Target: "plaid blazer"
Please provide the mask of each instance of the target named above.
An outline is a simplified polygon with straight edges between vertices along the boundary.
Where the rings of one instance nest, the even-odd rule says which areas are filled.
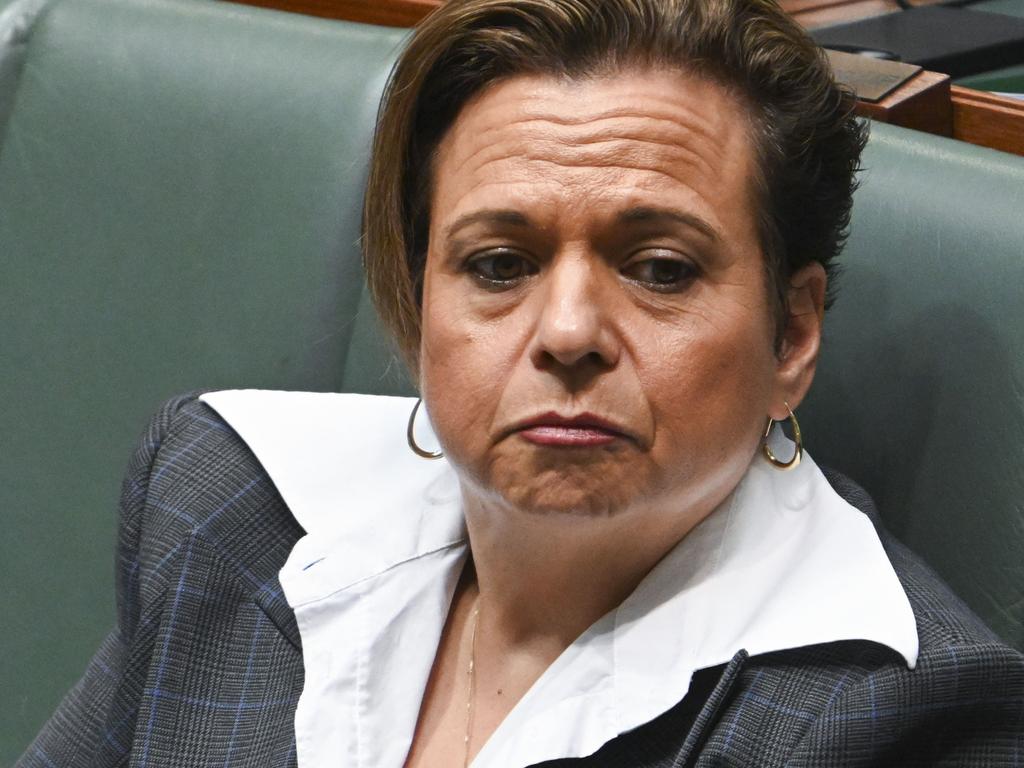
[[[304,683],[301,644],[294,618],[276,576],[302,532],[253,454],[216,413],[190,395],[168,402],[154,419],[131,462],[123,489],[117,560],[118,622],[77,684],[18,763],[18,768],[103,768],[126,765],[141,768],[233,768],[295,766],[294,710]],[[590,757],[545,764],[585,768],[715,766],[816,766],[1024,765],[1024,658],[995,638],[925,565],[882,531],[883,541],[917,616],[920,639],[919,666],[912,672],[893,650],[867,642],[840,642],[750,657],[741,649],[728,664],[698,672],[685,699],[657,719],[612,741]],[[858,507],[873,515],[871,500],[844,478],[830,478],[839,491]]]

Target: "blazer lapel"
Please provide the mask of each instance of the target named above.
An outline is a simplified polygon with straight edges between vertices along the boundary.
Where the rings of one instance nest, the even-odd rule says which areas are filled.
[[[263,497],[258,507],[231,521],[231,535],[219,537],[217,545],[227,561],[235,566],[238,575],[237,580],[276,628],[294,648],[301,650],[301,640],[294,613],[288,603],[279,580],[279,574],[297,541],[305,534],[261,466],[256,465],[259,483],[270,490]]]
[[[692,759],[699,755],[700,749],[718,718],[719,713],[734,687],[749,656],[746,650],[740,649],[725,667],[716,681],[712,678],[700,686],[693,686],[687,698],[692,696],[697,713],[692,726],[681,748],[672,763],[672,768],[682,768],[693,764]],[[704,696],[709,687],[710,693]],[[702,673],[698,672],[695,678]]]
[[[746,650],[741,650],[726,664],[699,670],[693,675],[688,692],[675,706],[650,722],[622,734],[608,742],[592,755],[577,759],[558,759],[537,764],[534,768],[567,768],[571,765],[589,768],[689,768],[699,757],[707,739],[714,729],[724,707],[730,699],[748,656]]]
[[[294,613],[285,597],[277,575],[275,574],[264,586],[253,594],[253,599],[287,640],[297,649],[301,651],[301,640]]]

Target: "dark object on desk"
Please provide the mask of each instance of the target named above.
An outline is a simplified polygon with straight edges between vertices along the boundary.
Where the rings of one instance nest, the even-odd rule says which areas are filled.
[[[901,61],[900,56],[891,51],[866,48],[855,45],[840,45],[838,44],[829,46],[829,50],[845,53],[871,59],[897,62]]]
[[[825,50],[835,75],[838,81],[850,87],[860,101],[877,102],[914,77],[923,69],[919,66],[893,61],[881,60],[877,57],[867,57],[839,50]]]
[[[903,61],[957,77],[991,70],[1024,62],[1024,19],[994,13],[931,5],[846,24],[812,30],[812,37],[823,46],[848,51],[859,49],[893,54]]]

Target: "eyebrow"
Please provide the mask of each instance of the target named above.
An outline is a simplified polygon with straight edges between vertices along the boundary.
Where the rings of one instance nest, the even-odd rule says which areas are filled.
[[[625,210],[618,214],[617,219],[622,224],[655,224],[671,222],[696,230],[710,240],[717,243],[720,239],[719,235],[715,228],[701,217],[667,208],[647,206],[637,206]]]
[[[450,238],[459,231],[474,224],[498,224],[525,228],[531,226],[531,222],[525,215],[518,211],[510,209],[483,209],[458,217],[445,231],[446,238]]]
[[[695,230],[716,244],[720,239],[717,230],[701,217],[672,209],[653,206],[635,206],[621,212],[615,217],[620,224],[655,224],[672,222]],[[475,224],[497,224],[525,228],[531,227],[531,220],[522,213],[513,209],[484,209],[460,216],[445,230],[446,238],[450,239],[461,230]]]

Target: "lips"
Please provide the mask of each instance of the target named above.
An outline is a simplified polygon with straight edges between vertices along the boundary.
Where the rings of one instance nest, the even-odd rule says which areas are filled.
[[[525,420],[517,425],[514,431],[527,441],[539,445],[557,447],[598,447],[610,444],[628,437],[625,431],[610,421],[589,413],[584,413],[569,417],[554,413],[547,413]]]

